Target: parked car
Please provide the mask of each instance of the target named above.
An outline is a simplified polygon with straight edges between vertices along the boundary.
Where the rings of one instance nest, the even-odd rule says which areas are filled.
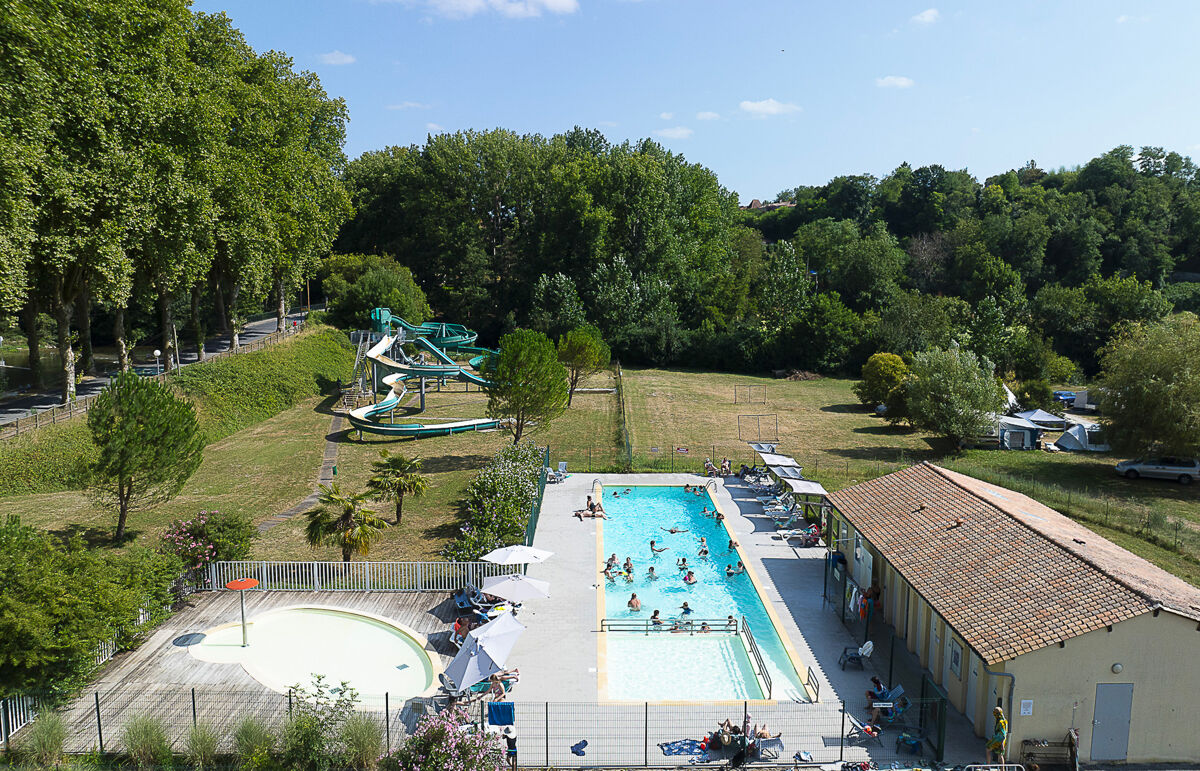
[[[1135,479],[1142,477],[1177,480],[1181,484],[1187,485],[1195,481],[1200,481],[1200,461],[1194,458],[1166,457],[1158,458],[1126,460],[1116,464],[1115,471],[1128,479]]]
[[[1054,391],[1052,395],[1054,400],[1062,402],[1069,402],[1073,403],[1076,397],[1076,392],[1064,390],[1057,391]]]

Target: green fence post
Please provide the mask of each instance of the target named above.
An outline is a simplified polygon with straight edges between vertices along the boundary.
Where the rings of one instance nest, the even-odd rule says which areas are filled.
[[[384,718],[386,737],[386,743],[387,751],[390,755],[391,749],[390,714],[389,692],[385,692],[385,703]]]
[[[100,713],[100,703],[98,691],[94,693],[95,707],[95,712],[97,724],[99,753],[103,756],[104,750],[102,723]]]
[[[197,717],[196,696],[195,690],[194,686],[191,690],[191,705],[193,721],[193,727],[196,728],[198,723]]]

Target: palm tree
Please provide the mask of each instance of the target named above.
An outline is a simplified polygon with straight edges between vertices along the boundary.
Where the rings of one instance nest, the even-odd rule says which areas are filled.
[[[328,486],[321,485],[318,500],[321,505],[309,513],[306,534],[309,545],[315,549],[319,546],[333,544],[341,549],[344,562],[349,563],[354,552],[364,556],[368,553],[371,544],[389,524],[373,511],[364,507],[369,497],[366,492],[354,493],[343,492],[336,482]]]
[[[371,463],[375,474],[367,483],[367,487],[372,491],[376,500],[387,501],[395,500],[396,506],[396,525],[401,523],[403,502],[406,495],[419,498],[429,490],[428,478],[419,473],[423,462],[419,456],[410,458],[400,454],[392,454],[385,449],[380,452],[381,460]]]

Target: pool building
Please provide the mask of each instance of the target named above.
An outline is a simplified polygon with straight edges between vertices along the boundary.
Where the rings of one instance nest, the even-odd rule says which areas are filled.
[[[1039,748],[1022,742],[1063,740],[1071,728],[1077,729],[1079,760],[1095,762],[1193,761],[1200,756],[1200,734],[1190,728],[1195,693],[1200,693],[1200,668],[1194,660],[1200,648],[1200,590],[1026,496],[926,462],[831,494],[830,539],[844,559],[844,568],[831,561],[831,571],[844,570],[853,592],[879,586],[882,616],[980,737],[992,734],[991,708],[1002,705],[1011,726],[1009,758],[1035,757]]]

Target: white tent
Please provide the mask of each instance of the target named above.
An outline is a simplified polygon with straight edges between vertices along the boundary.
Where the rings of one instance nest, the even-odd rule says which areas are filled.
[[[500,547],[483,556],[481,560],[504,565],[539,563],[552,556],[553,552],[538,549],[528,546],[518,544],[512,546]]]
[[[1002,386],[1006,401],[1005,408],[1006,411],[1015,409],[1020,406],[1018,401],[1011,389],[1003,383]]]
[[[802,495],[823,496],[827,495],[827,492],[821,484],[815,481],[802,479],[786,478],[783,481],[790,487],[793,493]]]
[[[770,472],[782,479],[802,479],[804,478],[800,467],[796,466],[769,466]]]
[[[772,443],[749,442],[749,446],[755,451],[760,453],[764,452],[769,453],[775,453],[778,444]]]
[[[1017,413],[1015,417],[1023,418],[1042,427],[1051,428],[1064,428],[1066,424],[1064,419],[1056,415],[1040,409],[1035,409]]]
[[[1063,450],[1074,451],[1087,451],[1104,452],[1111,448],[1106,444],[1092,444],[1085,426],[1076,424],[1068,428],[1054,444]]]

